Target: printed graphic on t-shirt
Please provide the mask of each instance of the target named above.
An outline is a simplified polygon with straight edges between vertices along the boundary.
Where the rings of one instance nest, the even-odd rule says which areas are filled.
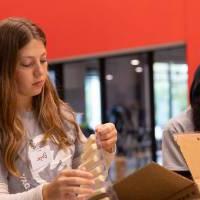
[[[36,184],[38,185],[52,180],[59,172],[65,168],[71,168],[71,161],[72,153],[70,152],[70,148],[67,150],[62,150],[55,149],[55,145],[50,142],[48,142],[48,144],[42,146],[40,145],[43,138],[43,135],[41,134],[32,139],[32,145],[28,145],[28,158],[30,162],[30,175],[33,177],[27,177],[27,175],[23,174],[24,175],[20,179],[23,185],[26,190],[36,186]],[[27,188],[28,185],[30,185],[30,188]]]

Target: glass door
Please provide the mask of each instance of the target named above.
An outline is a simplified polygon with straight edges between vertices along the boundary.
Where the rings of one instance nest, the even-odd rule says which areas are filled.
[[[188,67],[185,61],[185,50],[184,46],[179,48],[176,48],[165,50],[156,51],[154,54],[154,63],[153,67],[154,79],[154,88],[155,110],[155,135],[157,143],[157,153],[158,161],[161,165],[162,161],[161,148],[161,144],[162,134],[163,128],[169,119],[177,115],[181,112],[186,109],[187,105],[188,89],[187,78],[188,80]]]

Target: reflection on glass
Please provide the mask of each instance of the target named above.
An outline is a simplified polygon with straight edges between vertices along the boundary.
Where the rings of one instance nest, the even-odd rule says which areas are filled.
[[[100,104],[100,93],[99,84],[100,84],[98,76],[99,76],[99,63],[97,59],[92,59],[90,60],[86,60],[74,62],[67,63],[63,65],[63,80],[64,96],[64,100],[70,104],[77,114],[77,120],[83,132],[87,136],[94,132],[91,128],[91,125],[93,128],[95,123],[101,123],[100,118],[101,120],[101,115],[99,114],[101,109]],[[87,70],[91,68],[93,70]]]
[[[169,89],[168,72],[168,63],[154,63],[154,83],[155,101],[155,113],[156,125],[160,125],[162,128],[163,126],[169,118],[170,114],[169,113]]]
[[[188,70],[188,66],[185,64],[171,64],[171,68],[172,74],[171,72],[172,88],[172,100],[173,98],[172,105],[172,116],[176,116],[177,115],[181,112],[186,109],[187,105],[187,92],[188,84],[187,86]]]
[[[108,119],[115,124],[118,131],[117,151],[117,155],[114,172],[112,178],[115,180],[119,179],[136,169],[142,167],[152,160],[151,139],[150,133],[151,129],[150,121],[150,102],[149,93],[150,89],[149,82],[149,71],[147,63],[147,54],[145,53],[135,55],[123,55],[105,58],[106,75],[112,75],[112,79],[106,78],[106,93],[107,111]]]
[[[85,96],[86,114],[86,121],[89,127],[90,128],[94,129],[96,126],[97,125],[101,123],[101,103],[100,98],[101,100],[100,93],[100,82],[98,73],[95,69],[91,69],[86,72],[85,81]]]
[[[185,47],[180,47],[182,48],[177,48],[165,50],[157,51],[155,53],[155,61],[153,66],[154,80],[154,88],[155,110],[155,135],[157,142],[157,150],[158,161],[160,164],[162,163],[161,146],[162,135],[163,129],[168,120],[173,117],[177,115],[181,112],[186,109],[187,105],[187,94],[188,88],[187,84],[188,72],[187,74],[188,67],[185,61]]]

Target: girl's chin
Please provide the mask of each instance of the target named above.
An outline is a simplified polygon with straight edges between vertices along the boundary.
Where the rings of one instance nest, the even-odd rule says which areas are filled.
[[[42,90],[41,88],[40,90],[34,91],[32,95],[32,96],[36,96],[40,94],[41,94]]]

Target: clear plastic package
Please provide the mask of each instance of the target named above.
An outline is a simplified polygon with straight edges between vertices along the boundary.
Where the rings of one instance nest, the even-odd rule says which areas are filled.
[[[86,171],[90,172],[94,175],[95,179],[95,183],[94,190],[96,191],[95,194],[88,198],[90,200],[118,200],[117,196],[112,186],[111,180],[109,179],[108,174],[109,166],[107,166],[105,157],[104,152],[104,151],[101,146],[101,142],[95,134],[91,134],[86,143],[83,146],[82,152],[80,156],[78,157],[76,162],[79,163],[77,168],[86,170]]]

